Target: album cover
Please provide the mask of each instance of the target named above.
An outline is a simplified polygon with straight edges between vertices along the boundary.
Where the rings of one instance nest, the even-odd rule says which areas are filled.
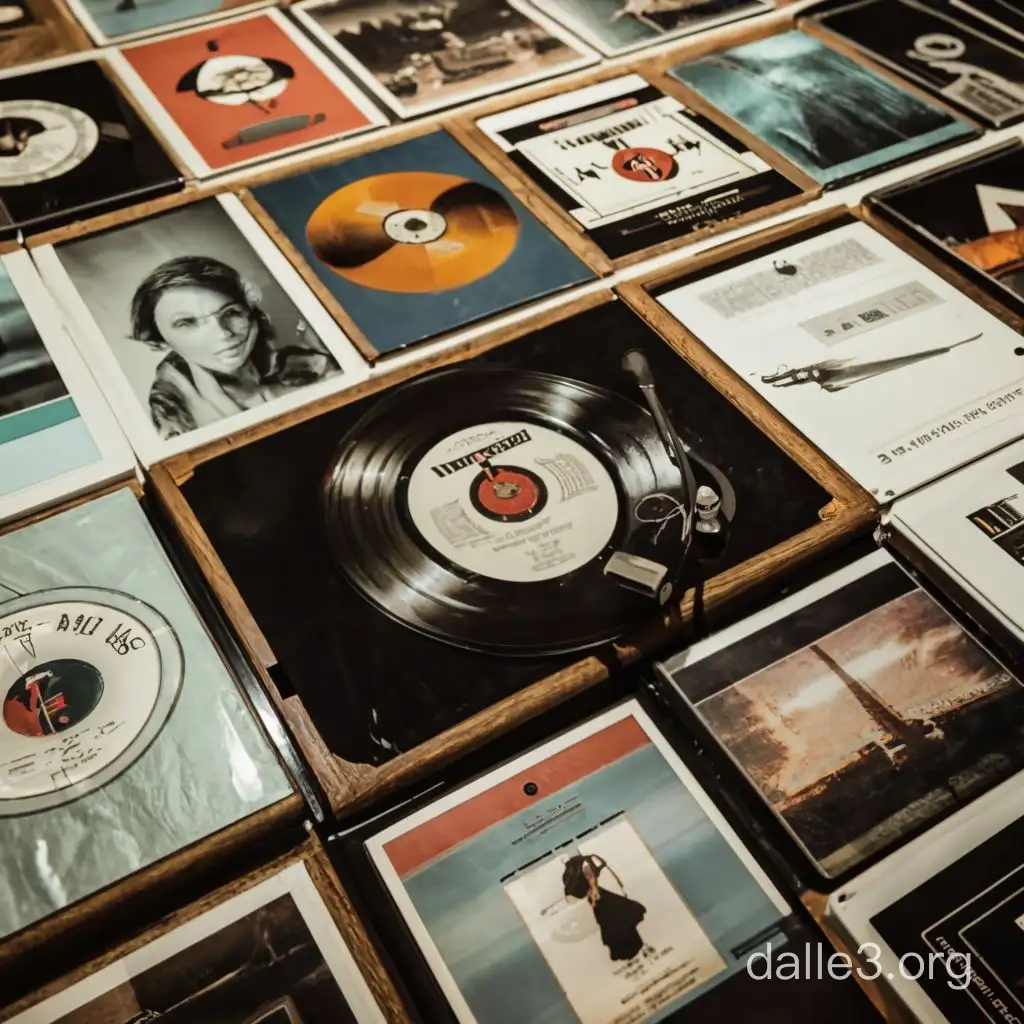
[[[97,388],[88,367],[65,332],[48,293],[25,252],[16,252],[0,257],[0,523],[14,518],[134,473],[135,460],[117,422]]]
[[[952,166],[928,176],[867,197],[871,205],[961,265],[1007,303],[1024,310],[1024,147],[1015,142]]]
[[[692,647],[661,665],[660,671],[821,873],[831,879],[857,869],[1024,767],[1024,687],[884,552],[879,551]]]
[[[717,124],[633,74],[480,119],[476,126],[548,193],[610,258],[619,258],[800,195],[802,190]]]
[[[170,455],[228,435],[363,380],[369,372],[366,363],[236,197],[225,193],[87,236],[32,250],[37,266],[66,311],[68,321],[139,456],[147,467]]]
[[[932,565],[942,575],[950,578],[983,608],[983,612],[1009,631],[1011,649],[1024,643],[1024,604],[1020,582],[1024,579],[1024,443],[1017,442],[895,503],[887,520],[889,529],[906,540],[924,556],[923,568],[927,572]],[[1013,403],[1024,401],[1024,388],[1007,395],[1003,401]]]
[[[0,937],[7,936],[287,797],[292,788],[247,706],[235,680],[194,609],[133,493],[124,488],[0,537],[0,700],[0,845],[4,851],[7,883],[0,891]]]
[[[514,195],[446,132],[437,131],[402,143],[254,188],[253,196],[376,351],[385,354],[594,279],[594,275],[524,207]]]
[[[303,0],[290,8],[301,25],[393,112],[403,118],[413,117],[579,69],[597,62],[598,55],[538,11],[519,0],[339,0]]]
[[[785,947],[788,904],[639,704],[632,701],[598,716],[454,791],[366,840],[366,849],[460,1024],[495,1019],[495,1009],[515,987],[515,1020],[546,1020],[556,1024],[614,1024],[625,1019],[641,1024],[662,1020],[717,988],[743,982],[747,957],[772,943]]]
[[[1021,856],[1024,822],[1021,817],[1022,777],[1017,775],[832,895],[827,912],[830,920],[853,947],[858,945],[871,960],[864,972],[879,974],[892,994],[916,1019],[943,1024],[1005,1024],[1024,1013],[1024,988],[1017,954],[1023,909],[1024,865]]]
[[[121,48],[111,55],[112,64],[130,92],[150,108],[154,120],[191,174],[202,177],[386,124],[387,120],[366,97],[280,13],[273,10]]]
[[[67,0],[70,10],[98,45],[116,43],[165,31],[171,28],[211,21],[255,8],[269,6],[266,0]]]
[[[0,74],[0,226],[0,237],[13,237],[18,231],[29,234],[182,189],[184,180],[159,143],[109,77],[103,61],[85,58],[42,66],[37,70]]]
[[[985,23],[1015,39],[1024,41],[1024,13],[1015,0],[950,0],[951,5],[971,14]]]
[[[385,1024],[385,1019],[307,867],[300,861],[135,947],[131,951],[9,1019],[7,1024],[134,1024],[159,1020],[210,1022],[221,1024]]]
[[[835,187],[978,136],[978,130],[807,34],[793,30],[675,66],[669,73],[764,141],[825,187]]]
[[[700,32],[772,10],[775,5],[769,0],[533,0],[535,6],[563,24],[578,36],[607,57]]]
[[[179,490],[268,644],[277,687],[298,697],[328,751],[349,763],[381,765],[530,685],[579,661],[583,654],[505,657],[466,650],[419,632],[372,606],[342,575],[330,537],[337,525],[324,508],[325,476],[347,434],[391,399],[389,388],[195,464]],[[831,501],[831,495],[622,303],[610,301],[459,363],[459,368],[543,372],[607,389],[626,402],[644,403],[636,382],[622,368],[623,355],[632,348],[645,353],[671,421],[691,450],[727,472],[737,506],[723,554],[710,565],[691,562],[679,586],[690,587],[754,559],[820,523],[819,510]],[[420,445],[400,464],[403,472],[428,449],[434,417],[410,416],[407,429]],[[603,506],[602,492],[570,463],[563,475],[568,485],[587,484],[581,502]],[[375,578],[385,580],[390,559],[401,550],[392,545],[381,550]],[[524,584],[509,600],[527,607],[535,590]],[[601,450],[595,455],[605,478],[619,471]],[[552,618],[562,622],[576,610],[556,602],[550,606]],[[516,544],[509,542],[502,568],[516,567]],[[628,513],[620,503],[615,536],[618,545]],[[438,515],[436,531],[459,517]],[[494,408],[487,419],[504,421],[508,414]],[[550,570],[555,560],[540,557],[537,564]],[[534,523],[522,522],[508,528],[532,530]],[[450,568],[450,560],[437,552],[438,565]],[[679,521],[677,516],[664,530],[667,536]],[[558,552],[551,542],[539,554]],[[370,504],[367,513],[380,512],[381,504]],[[466,415],[467,434],[476,420]],[[771,507],[770,517],[755,511]],[[466,539],[462,530],[451,541]]]
[[[1014,405],[1002,399],[1024,383],[1022,348],[1016,332],[865,223],[843,218],[749,251],[742,263],[715,267],[654,290],[658,302],[832,460],[883,504],[1022,435],[1024,428]],[[770,352],[763,343],[771,336]]]
[[[816,20],[827,30],[839,36],[953,106],[991,128],[1001,128],[1024,117],[1024,53],[970,28],[966,23],[909,0],[864,0],[829,12]]]

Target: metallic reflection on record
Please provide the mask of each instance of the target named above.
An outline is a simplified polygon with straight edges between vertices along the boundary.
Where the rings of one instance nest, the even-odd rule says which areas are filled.
[[[356,284],[378,290],[405,293],[427,293],[463,287],[496,271],[513,253],[520,230],[514,210],[501,194],[486,186],[453,175],[430,172],[393,172],[358,180],[334,192],[315,209],[307,222],[306,237],[317,256],[339,275]]]
[[[355,589],[383,611],[411,628],[457,646],[500,654],[532,656],[574,651],[613,639],[658,610],[651,598],[630,590],[604,572],[612,553],[626,551],[678,570],[686,553],[679,510],[686,501],[685,482],[666,451],[650,413],[625,398],[584,383],[543,374],[484,367],[463,367],[434,374],[391,391],[348,432],[327,472],[324,487],[326,526],[337,565]]]
[[[173,710],[183,677],[183,660],[176,636],[164,618],[150,606],[126,595],[99,588],[69,588],[38,592],[0,604],[0,817],[32,813],[65,804],[97,789],[125,770],[142,754],[163,727]]]

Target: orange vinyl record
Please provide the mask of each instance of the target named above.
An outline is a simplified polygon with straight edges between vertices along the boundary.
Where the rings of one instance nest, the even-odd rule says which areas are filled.
[[[410,293],[438,292],[461,287],[485,277],[503,264],[513,252],[519,236],[519,222],[510,204],[494,189],[461,177],[442,173],[413,171],[378,174],[349,184],[330,195],[313,211],[306,225],[307,240],[319,259],[335,272],[355,284],[382,291]]]

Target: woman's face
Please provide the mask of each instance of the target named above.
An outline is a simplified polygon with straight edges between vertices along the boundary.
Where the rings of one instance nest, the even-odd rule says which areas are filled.
[[[252,310],[246,305],[232,300],[222,293],[199,286],[180,286],[166,290],[154,308],[154,317],[159,334],[166,344],[189,363],[220,374],[233,374],[247,362],[254,348],[258,332],[258,324]]]

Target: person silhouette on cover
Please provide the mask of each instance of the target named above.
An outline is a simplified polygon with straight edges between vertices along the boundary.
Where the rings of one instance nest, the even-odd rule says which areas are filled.
[[[639,902],[611,891],[599,884],[599,875],[606,869],[619,887],[623,889],[620,879],[601,857],[591,854],[577,854],[567,860],[563,873],[563,888],[567,899],[586,899],[590,902],[602,939],[613,961],[628,961],[638,955],[646,944],[638,931],[638,926],[646,917],[646,908]]]

